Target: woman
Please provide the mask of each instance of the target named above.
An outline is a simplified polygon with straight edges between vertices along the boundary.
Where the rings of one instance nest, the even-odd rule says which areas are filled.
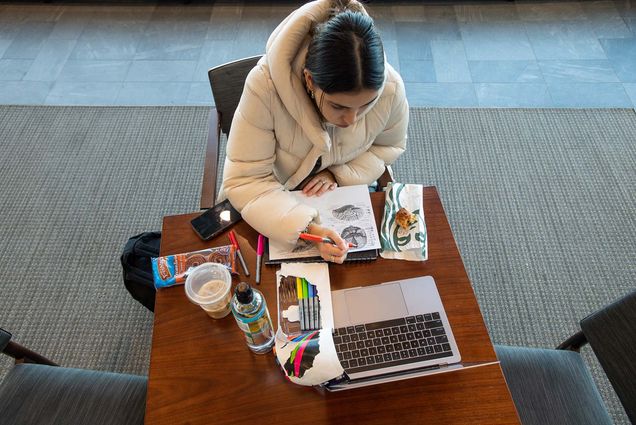
[[[346,259],[347,245],[336,231],[322,227],[316,210],[296,200],[288,190],[302,189],[309,196],[319,196],[339,185],[371,184],[405,151],[408,108],[403,83],[396,71],[386,63],[381,41],[371,19],[361,5],[354,1],[335,4],[328,0],[319,0],[304,5],[289,16],[277,27],[268,40],[265,55],[248,75],[243,93],[233,120],[228,142],[221,197],[227,197],[252,227],[267,237],[290,244],[296,244],[300,232],[306,231],[331,238],[336,244],[317,244],[324,260],[341,263]]]

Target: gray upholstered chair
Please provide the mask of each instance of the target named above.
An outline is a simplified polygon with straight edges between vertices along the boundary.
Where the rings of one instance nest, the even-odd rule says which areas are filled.
[[[216,183],[218,167],[221,133],[228,136],[234,114],[240,100],[247,75],[263,55],[259,55],[234,61],[209,69],[208,76],[215,104],[211,114],[205,160],[200,203],[200,209],[206,209],[211,207],[215,204],[216,192]],[[392,168],[388,166],[378,181],[379,188],[384,188],[389,182],[394,181]]]
[[[595,385],[579,353],[581,347],[589,343],[609,379],[632,423],[636,423],[636,290],[626,296],[580,321],[581,331],[571,337],[554,350],[519,347],[495,346],[497,355],[521,420],[524,425],[574,424],[578,425],[587,424],[599,425],[612,423]]]
[[[144,420],[147,381],[146,377],[89,370],[58,367],[55,363],[12,341],[9,333],[0,328],[0,348],[2,352],[16,359],[16,364],[8,373],[0,385],[0,423],[17,425],[22,424],[142,424]]]

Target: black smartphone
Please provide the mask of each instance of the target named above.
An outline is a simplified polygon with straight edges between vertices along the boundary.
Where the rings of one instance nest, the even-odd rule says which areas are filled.
[[[209,209],[197,217],[190,221],[194,230],[201,239],[208,240],[213,238],[235,223],[242,219],[239,212],[233,208],[229,201],[225,200]]]

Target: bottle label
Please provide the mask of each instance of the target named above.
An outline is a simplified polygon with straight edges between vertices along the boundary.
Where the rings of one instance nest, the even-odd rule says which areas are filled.
[[[238,326],[244,333],[248,344],[253,345],[262,345],[268,343],[274,335],[272,329],[271,321],[268,313],[266,309],[264,309],[262,314],[258,317],[244,318],[247,320],[241,320],[244,319],[235,316]]]

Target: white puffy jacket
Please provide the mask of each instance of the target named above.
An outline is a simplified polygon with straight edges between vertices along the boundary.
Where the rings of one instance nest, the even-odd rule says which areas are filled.
[[[408,120],[408,106],[401,77],[389,64],[385,64],[385,83],[376,101],[348,128],[340,128],[322,123],[302,83],[302,73],[309,40],[308,33],[314,22],[322,22],[328,17],[330,1],[318,0],[304,5],[289,16],[275,29],[268,41],[265,55],[249,74],[232,123],[227,148],[220,198],[227,198],[253,228],[265,236],[291,244],[297,241],[299,234],[311,220],[320,221],[316,210],[297,201],[288,191],[294,188],[310,174],[317,161],[321,157],[322,168],[332,172],[340,186],[372,183],[382,174],[387,164],[391,164],[405,151]]]

